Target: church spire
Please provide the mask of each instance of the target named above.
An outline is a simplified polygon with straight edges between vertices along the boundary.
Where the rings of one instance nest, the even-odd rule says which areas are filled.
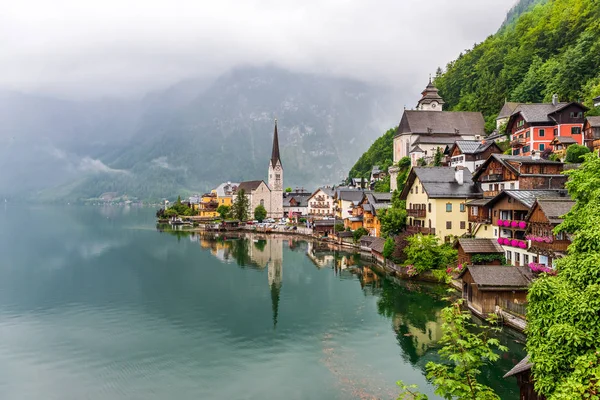
[[[271,161],[271,165],[274,166],[279,162],[281,164],[279,148],[278,134],[277,127],[277,119],[275,119],[274,135],[273,140],[273,144]]]

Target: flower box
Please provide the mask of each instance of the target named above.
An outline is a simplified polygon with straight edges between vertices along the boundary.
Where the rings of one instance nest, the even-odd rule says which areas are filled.
[[[518,243],[519,248],[524,249],[528,248],[527,247],[527,243],[524,241],[519,241],[519,245]]]
[[[503,244],[508,246],[508,244],[509,246],[511,242],[510,239],[506,238],[503,238]]]
[[[498,219],[496,222],[497,226],[502,226],[504,221],[502,219]]]
[[[519,223],[518,221],[514,221],[514,219],[511,223],[511,227],[513,228],[517,228]]]
[[[504,220],[503,222],[503,226],[508,227],[510,226],[511,221],[507,220]]]
[[[503,243],[504,243],[503,238],[498,238],[497,241],[501,246]]]
[[[519,221],[518,226],[521,229],[525,229],[527,227],[527,223],[524,221]]]
[[[513,238],[510,242],[511,246],[513,247],[517,247],[519,242],[518,240],[514,239]]]

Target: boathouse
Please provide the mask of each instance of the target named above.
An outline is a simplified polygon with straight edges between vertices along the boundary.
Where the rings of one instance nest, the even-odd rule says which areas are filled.
[[[458,264],[465,266],[476,264],[496,265],[500,265],[504,264],[505,257],[503,248],[494,239],[472,238],[460,238],[454,243],[454,248],[458,250]]]
[[[529,356],[527,356],[523,359],[504,375],[504,378],[508,378],[513,376],[516,377],[520,392],[519,400],[545,400],[545,397],[536,393],[534,389],[534,382],[531,373],[532,364],[529,360]]]
[[[522,305],[526,303],[527,291],[533,277],[531,270],[527,267],[484,265],[474,265],[464,268],[458,277],[461,281],[462,285],[462,296],[465,300],[470,310],[482,317],[495,312],[497,306],[504,308],[515,308],[508,305],[513,305],[517,304]]]

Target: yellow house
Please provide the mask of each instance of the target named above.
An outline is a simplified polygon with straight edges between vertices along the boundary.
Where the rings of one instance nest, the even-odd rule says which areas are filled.
[[[368,231],[370,236],[380,237],[381,233],[381,224],[378,215],[383,210],[391,207],[391,193],[377,193],[365,192],[362,198],[356,207],[353,208],[351,217],[344,219],[345,227],[349,227],[352,231],[362,227]]]
[[[228,206],[232,206],[233,202],[233,193],[239,184],[239,183],[226,182],[221,184],[209,193],[206,193],[201,196],[200,203],[195,207],[198,211],[200,217],[209,218],[214,218],[219,217],[219,213],[216,211],[219,206],[223,205]]]
[[[434,234],[443,241],[449,241],[455,236],[460,236],[469,232],[467,202],[472,199],[482,198],[483,194],[477,184],[472,181],[472,175],[468,169],[460,167],[413,167],[410,172],[400,198],[406,201],[407,215],[407,232],[414,233]]]

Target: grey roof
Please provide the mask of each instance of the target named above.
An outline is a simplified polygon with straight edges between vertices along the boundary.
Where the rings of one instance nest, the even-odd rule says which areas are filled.
[[[557,142],[563,144],[574,144],[578,142],[572,137],[562,136],[557,136],[551,141],[553,142]]]
[[[456,140],[462,137],[458,135],[451,135],[453,136],[445,135],[422,135],[417,138],[413,144],[413,145],[424,144],[443,144],[450,145],[454,144]]]
[[[360,238],[360,242],[368,243],[372,243],[375,238],[376,237],[367,236],[369,235],[365,235]]]
[[[335,222],[335,220],[333,219],[325,219],[323,220],[318,220],[314,221],[314,225],[317,226],[334,226]],[[337,223],[341,223],[341,222],[338,218]]]
[[[341,238],[353,237],[353,232],[347,231],[342,231],[337,233],[337,236]]]
[[[263,181],[261,180],[256,180],[252,181],[248,181],[242,182],[238,185],[237,190],[238,191],[239,191],[244,188],[245,193],[250,194],[251,191],[257,189]]]
[[[434,101],[436,101],[440,104],[444,104],[445,103],[440,95],[439,95],[437,87],[430,81],[422,93],[422,98],[418,101],[419,105],[421,103],[428,104]]]
[[[356,202],[360,202],[362,199],[365,193],[365,191],[358,189],[338,189],[337,194],[337,198],[346,201]]]
[[[382,192],[375,192],[368,194],[371,196],[377,201],[375,202],[390,202],[392,197],[392,193]]]
[[[376,237],[374,237],[372,242],[371,243],[371,250],[381,254],[383,253],[384,246],[386,240],[382,238]]]
[[[520,105],[520,103],[516,102],[505,102],[502,108],[499,113],[499,114],[497,118],[498,119],[506,118],[511,116],[516,108],[516,107]]]
[[[228,192],[233,192],[236,187],[239,186],[239,183],[229,182],[224,182],[226,183],[222,183],[214,189],[219,197],[223,197],[227,195]]]
[[[306,207],[308,202],[308,199],[313,195],[310,193],[285,193],[283,199],[283,206],[286,207],[290,207],[290,203],[292,199],[296,199],[294,200],[299,204],[295,207]]]
[[[372,171],[373,174],[380,173],[381,171],[379,167],[380,166],[373,166]]]
[[[506,134],[505,133],[501,133],[495,130],[491,134],[486,137],[486,140],[495,140],[501,138],[505,139],[506,138]]]
[[[588,121],[591,127],[600,127],[600,116],[589,116],[591,117],[587,117],[587,121]],[[596,99],[599,100],[600,100],[600,96]]]
[[[485,123],[482,113],[476,112],[454,111],[456,112],[442,111],[405,110],[397,130],[397,134],[409,133],[418,134],[436,134],[467,135],[484,135],[484,127]]]
[[[483,142],[481,141],[461,140],[456,140],[454,144],[448,151],[450,154],[453,150],[454,146],[458,147],[462,154],[477,154],[485,151],[491,146],[499,146],[492,140],[487,141]],[[499,152],[501,150],[498,148]]]
[[[528,355],[524,358],[518,363],[509,371],[503,376],[503,378],[507,378],[521,373],[530,370],[533,366],[529,359],[529,355]]]
[[[503,248],[498,244],[496,240],[492,239],[472,238],[459,238],[455,247],[460,245],[465,253],[504,253]]]
[[[537,199],[548,198],[563,198],[567,195],[567,191],[563,189],[559,189],[523,190],[518,190],[504,190],[496,196],[488,201],[487,206],[491,207],[498,201],[505,196],[509,196],[527,207],[531,208]]]
[[[553,122],[548,115],[561,109],[570,103],[560,102],[555,105],[552,103],[543,103],[523,104],[519,104],[515,109],[513,113],[514,114],[520,113],[527,122]]]
[[[516,162],[521,164],[548,165],[564,165],[560,162],[542,159],[535,159],[531,156],[523,156],[500,154],[495,153],[490,155],[486,161],[476,169],[473,175],[473,179],[477,180],[482,173],[486,170],[487,166],[493,160],[499,161],[502,165],[511,170],[518,176],[527,174],[522,174],[521,172],[508,162]],[[550,174],[541,174],[541,176],[550,176]]]
[[[473,280],[480,290],[496,290],[505,288],[513,290],[516,289],[526,289],[534,277],[529,267],[501,266],[474,265],[464,268],[459,277],[463,276],[469,270]]]
[[[361,214],[360,216],[356,216],[350,217],[347,219],[352,222],[358,222],[363,221],[363,217]]]
[[[423,153],[423,151],[418,145],[414,145],[416,146],[413,146],[411,150],[410,149],[409,153]]]
[[[483,198],[479,199],[471,200],[466,203],[468,207],[469,206],[485,206],[490,200],[490,198]]]
[[[405,199],[414,182],[416,176],[418,177],[424,188],[430,198],[475,198],[482,197],[481,189],[477,185],[472,182],[471,172],[467,169],[463,169],[463,184],[458,184],[455,179],[455,168],[451,167],[413,167],[409,175],[407,183],[404,188],[401,197]]]
[[[327,187],[319,187],[315,192],[311,194],[311,197],[315,194],[320,190],[324,192],[327,195],[331,197],[333,197],[335,193],[335,191],[333,188]]]
[[[537,204],[544,213],[551,223],[556,224],[561,223],[564,215],[568,213],[576,203],[576,202],[569,197],[564,197],[562,198],[541,198],[537,200]]]

